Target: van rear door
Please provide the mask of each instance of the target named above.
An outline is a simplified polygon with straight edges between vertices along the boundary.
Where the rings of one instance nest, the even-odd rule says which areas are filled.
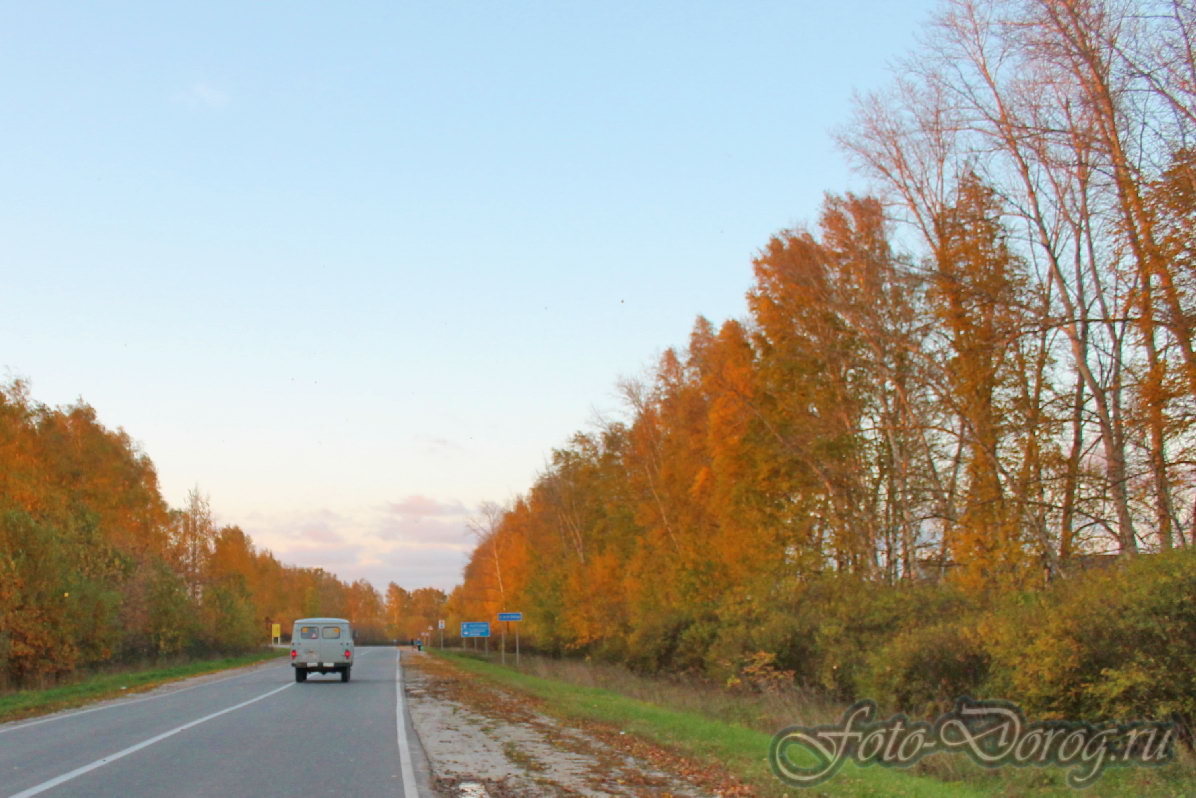
[[[296,638],[294,642],[296,653],[294,660],[297,663],[306,663],[310,665],[316,665],[323,661],[321,658],[322,652],[321,632],[319,624],[306,624],[298,627]]]
[[[344,624],[330,624],[326,623],[320,625],[320,654],[322,663],[326,665],[339,665],[351,661],[351,658],[346,656],[346,652],[352,652],[352,641],[348,626]]]

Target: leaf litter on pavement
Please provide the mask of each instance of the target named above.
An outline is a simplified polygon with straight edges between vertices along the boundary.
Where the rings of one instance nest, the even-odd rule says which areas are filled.
[[[600,723],[567,723],[543,713],[543,700],[511,691],[469,674],[442,660],[426,656],[411,657],[405,676],[411,716],[431,765],[436,789],[441,795],[453,797],[479,795],[479,788],[493,798],[535,798],[554,796],[651,796],[655,798],[726,798],[753,794],[716,766],[700,764],[653,744]]]

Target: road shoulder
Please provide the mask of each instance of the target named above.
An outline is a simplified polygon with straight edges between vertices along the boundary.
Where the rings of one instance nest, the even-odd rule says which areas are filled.
[[[536,699],[512,692],[468,674],[439,658],[416,656],[404,659],[409,711],[431,766],[435,795],[454,798],[488,795],[493,798],[571,795],[594,796],[668,796],[698,798],[712,793],[667,770],[667,758],[630,739],[610,739],[622,737],[618,731],[573,727],[536,710]]]

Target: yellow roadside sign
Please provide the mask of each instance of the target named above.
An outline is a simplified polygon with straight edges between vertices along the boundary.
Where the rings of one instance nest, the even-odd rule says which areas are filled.
[[[272,637],[277,638],[281,637],[281,624],[275,622],[272,626]]]

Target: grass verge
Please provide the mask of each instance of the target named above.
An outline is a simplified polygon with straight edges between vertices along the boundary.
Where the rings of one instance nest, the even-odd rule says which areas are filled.
[[[0,722],[16,720],[50,713],[132,693],[145,691],[169,682],[204,674],[248,665],[282,656],[279,650],[263,650],[240,656],[194,661],[173,665],[98,674],[84,678],[71,684],[36,690],[22,690],[0,694]]]
[[[882,798],[902,796],[924,796],[928,798],[947,798],[985,795],[964,785],[929,781],[898,771],[847,766],[834,779],[815,788],[800,791],[782,784],[771,772],[766,757],[771,735],[737,724],[722,721],[691,711],[676,709],[621,695],[611,690],[568,683],[536,676],[466,655],[446,652],[436,654],[469,672],[541,699],[547,712],[572,720],[598,723],[641,738],[699,762],[716,762],[761,796],[795,795]]]
[[[1065,772],[1057,768],[1011,768],[988,770],[972,765],[959,755],[932,755],[910,771],[847,765],[830,780],[813,788],[786,787],[773,775],[766,758],[772,733],[688,707],[684,708],[621,694],[617,687],[598,687],[535,674],[491,662],[470,654],[437,651],[431,652],[472,674],[539,699],[545,712],[571,720],[599,725],[643,739],[693,761],[718,764],[759,796],[833,796],[847,798],[886,798],[904,796],[915,798],[1045,796],[1057,797],[1081,795],[1090,798],[1132,795],[1153,798],[1196,794],[1196,770],[1189,756],[1166,768],[1109,768],[1094,785],[1080,792],[1065,786]],[[725,702],[711,701],[713,707]]]

